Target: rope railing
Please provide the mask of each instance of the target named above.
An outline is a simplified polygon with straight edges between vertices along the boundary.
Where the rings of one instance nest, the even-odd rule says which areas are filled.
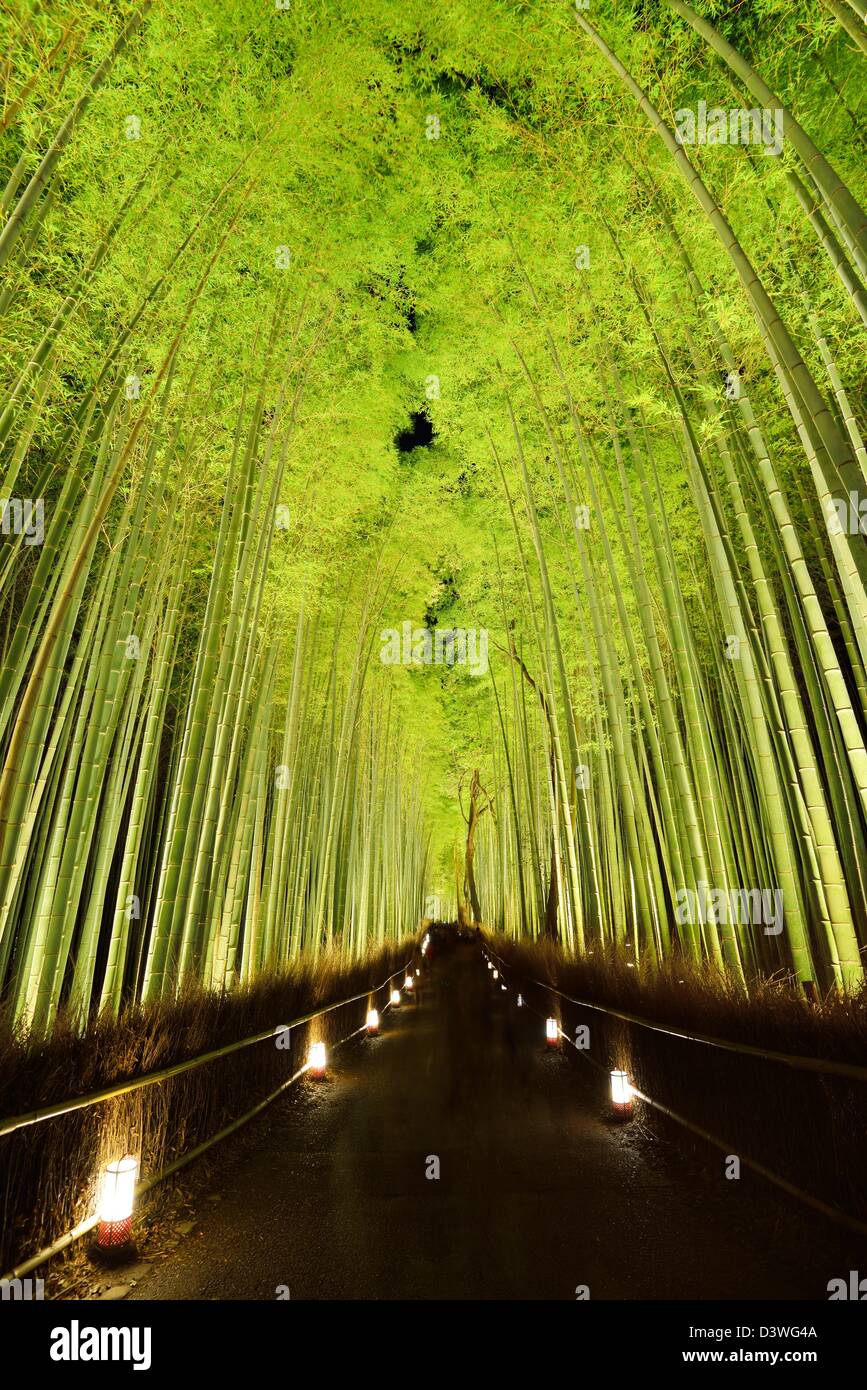
[[[726,1141],[633,1085],[632,1095],[727,1155],[736,1154],[744,1165],[763,1178],[835,1223],[863,1235],[867,1235],[867,1223],[809,1193],[755,1159],[739,1151],[738,1146]],[[554,993],[571,1003],[581,1006],[595,1008],[631,1022],[684,1039],[720,1046],[729,1050],[755,1052],[774,1061],[789,1061],[793,1064],[820,1060],[803,1058],[788,1054],[766,1053],[759,1049],[728,1046],[725,1041],[667,1029],[621,1012],[575,999],[549,984],[523,974],[503,958],[486,942],[483,949],[506,970],[542,990]],[[606,1068],[579,1046],[558,1023],[558,1034],[575,1050],[579,1057],[605,1075]],[[524,999],[523,1004],[540,1019],[543,1015]],[[849,1076],[853,1070],[867,1076],[867,1069],[852,1068],[840,1073]]]
[[[404,965],[380,983],[344,1000],[339,1000],[303,1015],[289,1023],[276,1026],[165,1068],[159,1069],[128,1081],[109,1086],[83,1095],[38,1108],[32,1111],[0,1121],[0,1138],[24,1127],[79,1110],[166,1080],[240,1050],[278,1036],[326,1014],[377,993],[409,968]]]
[[[241,1049],[280,1035],[335,1010],[373,996],[410,968],[413,956],[408,961],[379,984],[346,999],[339,1000],[303,1015],[289,1023],[256,1034],[171,1067],[147,1074],[131,1082],[108,1088],[4,1121],[0,1125],[0,1137],[28,1125],[71,1112],[163,1080]],[[135,1186],[137,1199],[256,1117],[305,1074],[309,1067],[305,1064],[254,1106],[189,1151],[176,1158],[159,1173],[142,1180]],[[92,1215],[53,1242],[0,1277],[0,1284],[24,1277],[93,1230],[98,1223],[98,1215]],[[332,1045],[335,1050],[366,1030],[363,1025]],[[390,1001],[385,1001],[383,1013],[390,1007]]]
[[[620,1020],[673,1037],[727,1051],[748,1055],[806,1071],[837,1075],[867,1082],[867,1067],[854,1064],[773,1051],[746,1044],[672,1028],[620,1010],[569,995],[550,983],[526,976],[529,982],[577,1006],[605,1013]],[[515,966],[498,955],[489,944],[485,944],[487,952],[508,969],[515,971]]]

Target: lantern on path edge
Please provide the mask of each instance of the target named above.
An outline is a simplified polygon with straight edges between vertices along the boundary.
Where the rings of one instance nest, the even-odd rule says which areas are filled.
[[[108,1163],[102,1171],[99,1187],[97,1247],[100,1252],[119,1251],[130,1245],[132,1236],[132,1222],[138,1166],[138,1159],[129,1153],[121,1158]]]

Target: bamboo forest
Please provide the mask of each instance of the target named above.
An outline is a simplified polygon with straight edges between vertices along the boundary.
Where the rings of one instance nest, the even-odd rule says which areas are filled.
[[[544,1297],[655,1298],[820,1298],[866,1254],[867,985],[867,4],[861,0],[203,0],[5,0],[0,118],[0,1052],[0,1269],[56,1271],[54,1297],[97,1297],[75,1249],[105,1163],[132,1154],[139,1196],[288,1087],[281,1028],[295,1069],[331,1076],[317,1048],[384,1031],[369,1062],[347,1043],[345,1085],[388,1084],[386,1045],[419,1048],[414,1087],[439,1065],[452,1110],[493,1153],[508,1105],[476,1097],[531,1064],[551,1088],[595,1061],[620,1116],[641,1110],[641,1143],[688,1144],[695,1165],[740,1155],[770,1193],[755,1222],[803,1194],[815,1285],[799,1285],[784,1249],[757,1291],[714,1227],[690,1284],[624,1283],[614,1263],[530,1287],[506,1254],[470,1293],[447,1262],[425,1275],[404,1253],[369,1293],[277,1265],[211,1286],[164,1263],[149,1294],[118,1273],[131,1298],[332,1298]],[[334,1132],[296,1141],[323,1155],[363,1123],[333,1114]],[[618,1128],[608,1170],[585,1178],[591,1211],[626,1153]],[[166,1194],[153,1209],[150,1244],[174,1221]],[[417,1149],[439,1151],[429,1097]],[[215,1248],[243,1246],[223,1207]],[[121,1217],[102,1214],[97,1246],[113,1245]],[[552,1122],[529,1109],[524,1143]]]

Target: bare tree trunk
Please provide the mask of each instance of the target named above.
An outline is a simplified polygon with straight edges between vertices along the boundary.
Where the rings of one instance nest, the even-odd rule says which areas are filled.
[[[458,924],[463,927],[470,925],[465,900],[466,883],[464,871],[464,883],[461,882],[460,861],[460,855],[458,845],[454,844],[454,851],[455,881]]]
[[[481,923],[482,917],[474,871],[475,837],[479,817],[478,800],[480,788],[479,770],[473,769],[470,791],[470,803],[465,853],[465,881],[470,900],[474,923]]]
[[[521,656],[517,653],[511,633],[509,633],[509,654],[518,666],[524,678],[537,694],[548,726],[549,736],[549,770],[553,797],[556,804],[558,794],[556,761],[554,749],[554,735],[551,714],[546,696],[541,686],[530,674]],[[545,913],[545,936],[556,942],[559,938],[558,921],[559,899],[559,883],[558,860],[556,850],[556,825],[553,825],[551,835],[551,851],[550,874]]]
[[[555,831],[552,830],[551,841],[551,854],[549,888],[546,902],[545,923],[545,936],[554,941],[558,940],[559,879],[555,840]]]

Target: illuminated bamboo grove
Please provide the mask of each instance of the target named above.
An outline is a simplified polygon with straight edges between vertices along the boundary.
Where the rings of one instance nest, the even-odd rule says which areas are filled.
[[[783,969],[821,990],[859,985],[867,936],[867,552],[860,523],[867,479],[863,424],[867,251],[863,182],[863,25],[858,13],[812,17],[808,45],[781,0],[746,18],[669,0],[639,22],[633,3],[533,8],[499,4],[465,17],[410,2],[398,17],[379,4],[289,11],[203,6],[116,8],[95,0],[64,25],[24,12],[8,33],[16,70],[2,119],[3,508],[0,831],[0,985],[16,1017],[42,1031],[63,1005],[79,1020],[197,983],[219,990],[338,944],[348,956],[416,929],[427,900],[451,901],[456,871],[462,913],[518,935],[551,935],[575,953],[610,945],[655,964],[679,950],[743,980]],[[381,633],[408,618],[490,632],[486,675],[378,661]],[[724,157],[688,130],[697,108],[721,100],[741,124]],[[399,459],[391,441],[421,403],[436,437]],[[474,791],[471,847],[456,810],[471,770]],[[192,48],[183,79],[168,56]],[[735,39],[773,68],[762,76]]]
[[[536,679],[513,644],[499,708],[507,795],[500,824],[485,822],[489,894],[483,915],[516,932],[529,917],[538,933],[550,928],[550,898],[557,903],[558,934],[580,952],[596,941],[662,960],[676,940],[695,959],[707,957],[739,977],[790,967],[802,981],[849,986],[861,982],[867,930],[864,887],[865,808],[865,545],[860,522],[850,522],[867,480],[867,455],[856,415],[806,293],[804,313],[825,371],[825,396],[687,151],[597,30],[579,13],[578,23],[649,120],[735,266],[803,448],[808,536],[796,521],[731,347],[670,215],[667,192],[648,181],[646,192],[700,321],[705,342],[688,337],[689,358],[679,369],[654,325],[655,308],[611,227],[605,233],[652,334],[675,412],[667,441],[632,403],[639,384],[622,378],[613,352],[597,363],[605,404],[607,441],[586,434],[551,332],[546,332],[551,372],[562,389],[567,427],[554,424],[518,351],[542,418],[554,471],[543,502],[560,516],[573,604],[553,592],[538,518],[539,488],[531,484],[514,415],[514,446],[523,486],[515,504],[526,515],[526,538],[516,526]],[[865,213],[786,109],[782,117],[799,162],[787,175],[864,330]],[[657,461],[667,444],[678,452],[689,483],[713,583],[699,625],[687,615],[657,485]],[[577,718],[560,637],[563,609],[579,621],[595,671],[593,706],[585,725]],[[724,906],[759,884],[778,884],[786,918],[759,937],[739,933],[740,918]],[[776,110],[781,101],[711,25],[677,0],[672,5],[722,57],[756,100]],[[706,401],[692,408],[685,398],[684,369],[705,387]],[[624,557],[632,599],[627,608],[613,550]],[[704,912],[677,915],[689,891],[707,904]],[[643,549],[635,514],[640,511],[650,544]]]
[[[66,979],[68,1003],[83,1018],[95,1003],[116,1010],[126,996],[151,1001],[193,979],[220,989],[340,940],[348,953],[402,934],[420,918],[426,844],[417,795],[403,782],[385,708],[374,708],[363,691],[368,618],[364,613],[348,670],[318,669],[312,657],[315,637],[302,618],[284,640],[263,610],[268,551],[280,534],[275,504],[291,436],[292,387],[287,377],[269,423],[264,422],[264,384],[253,383],[239,414],[202,616],[188,668],[179,658],[188,618],[188,515],[166,501],[186,419],[183,385],[175,418],[170,419],[168,390],[151,419],[113,387],[104,405],[88,400],[75,449],[75,467],[66,470],[18,621],[9,635],[3,672],[5,733],[2,968],[17,1012],[39,1029],[55,1014]],[[283,705],[275,703],[275,674],[282,659],[291,677]],[[134,451],[137,463],[124,498],[112,507],[112,497]],[[110,516],[103,546],[96,545],[94,517]],[[38,398],[23,427],[28,435],[37,427]],[[15,584],[15,568],[7,565],[4,581]]]
[[[294,631],[284,635],[265,609],[269,554],[284,525],[278,500],[307,358],[315,353],[316,334],[304,345],[296,312],[289,357],[274,384],[272,353],[291,312],[281,298],[238,407],[223,497],[195,628],[190,627],[190,488],[184,468],[197,449],[190,400],[196,364],[184,381],[178,358],[185,328],[217,255],[210,256],[144,401],[137,375],[125,371],[128,331],[112,348],[85,403],[45,463],[38,495],[54,493],[34,566],[27,565],[33,527],[22,529],[2,572],[8,607],[26,566],[26,591],[7,633],[2,677],[5,761],[0,794],[3,827],[1,973],[16,1015],[39,1032],[64,1002],[82,1022],[94,1007],[117,1011],[125,999],[156,1000],[192,981],[220,989],[339,942],[350,958],[365,946],[404,936],[421,917],[426,848],[419,796],[404,780],[387,706],[373,705],[364,692],[371,612],[363,605],[346,664],[338,668],[337,647],[323,670],[314,660],[315,635],[300,612]],[[15,474],[38,427],[56,360],[60,313],[12,389],[13,403],[29,373],[35,385],[31,402],[4,422],[18,430],[4,487],[14,496]],[[290,674],[282,703],[275,699],[276,673],[282,661]],[[134,317],[160,292],[157,280]]]

